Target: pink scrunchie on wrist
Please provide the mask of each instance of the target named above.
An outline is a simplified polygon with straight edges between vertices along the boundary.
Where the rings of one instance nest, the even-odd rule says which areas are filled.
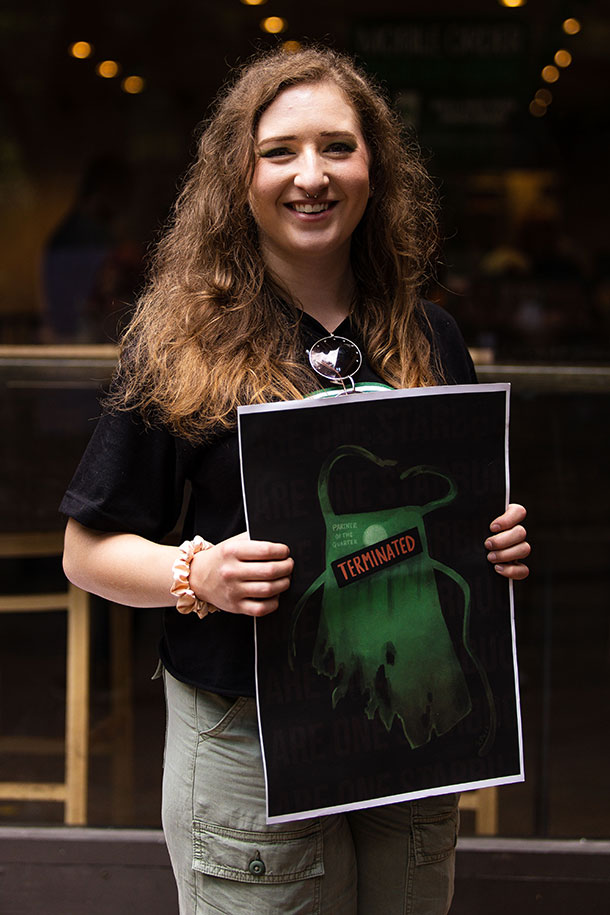
[[[198,598],[190,586],[190,565],[196,553],[209,549],[214,545],[197,535],[192,541],[185,541],[179,547],[181,555],[172,565],[173,583],[169,592],[178,597],[176,606],[179,612],[183,614],[194,612],[202,619],[209,613],[216,612],[218,608]]]

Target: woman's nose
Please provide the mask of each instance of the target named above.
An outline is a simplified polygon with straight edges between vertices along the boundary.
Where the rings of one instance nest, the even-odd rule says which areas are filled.
[[[295,185],[307,194],[311,196],[317,195],[328,186],[330,180],[325,168],[325,164],[319,155],[312,153],[301,157],[298,165],[298,169],[295,175],[294,180]]]

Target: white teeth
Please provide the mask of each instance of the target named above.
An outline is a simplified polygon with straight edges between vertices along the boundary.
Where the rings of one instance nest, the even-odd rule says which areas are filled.
[[[299,204],[295,203],[291,205],[297,212],[304,213],[317,213],[325,211],[329,208],[329,203],[309,204]]]

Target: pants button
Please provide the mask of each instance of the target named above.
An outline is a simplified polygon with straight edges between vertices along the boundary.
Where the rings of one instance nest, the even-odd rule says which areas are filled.
[[[264,875],[266,871],[266,868],[264,863],[260,858],[259,852],[257,852],[256,857],[250,861],[248,867],[248,871],[254,876],[258,877]]]

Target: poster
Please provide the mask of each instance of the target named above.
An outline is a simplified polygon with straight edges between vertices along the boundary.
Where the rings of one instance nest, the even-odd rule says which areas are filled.
[[[240,408],[238,417],[243,491],[250,537],[289,544],[295,563],[290,589],[281,596],[279,610],[255,622],[257,695],[267,794],[267,820],[275,823],[462,790],[523,780],[523,758],[511,583],[496,574],[487,559],[484,544],[491,522],[508,504],[508,443],[509,385],[494,384],[387,391]]]

